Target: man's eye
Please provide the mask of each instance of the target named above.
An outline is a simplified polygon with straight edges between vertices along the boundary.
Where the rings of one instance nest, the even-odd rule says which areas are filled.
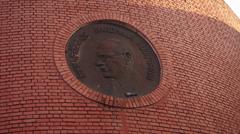
[[[113,57],[109,55],[98,55],[99,58],[103,59],[107,59]]]
[[[128,52],[126,52],[125,55],[127,58],[131,58],[131,54]]]

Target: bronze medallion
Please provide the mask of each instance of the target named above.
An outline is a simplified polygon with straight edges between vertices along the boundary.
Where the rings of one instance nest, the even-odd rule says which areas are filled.
[[[72,72],[76,78],[93,90],[103,93],[110,96],[124,98],[142,96],[147,94],[155,90],[159,83],[160,79],[160,66],[158,58],[152,49],[149,43],[138,33],[134,30],[126,27],[120,23],[117,23],[104,20],[106,21],[99,21],[83,26],[72,35],[68,42],[66,50],[66,56],[68,64]]]

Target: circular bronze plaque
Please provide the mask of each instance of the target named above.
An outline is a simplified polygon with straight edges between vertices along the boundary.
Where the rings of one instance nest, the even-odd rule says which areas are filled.
[[[91,23],[82,27],[72,35],[68,42],[66,50],[66,56],[68,64],[72,72],[76,77],[79,80],[93,90],[100,92],[107,95],[117,97],[124,98],[142,96],[147,94],[151,92],[158,86],[160,79],[160,66],[159,61],[157,57],[149,43],[138,33],[134,30],[126,27],[120,23],[117,23],[109,21],[96,21],[98,22]]]

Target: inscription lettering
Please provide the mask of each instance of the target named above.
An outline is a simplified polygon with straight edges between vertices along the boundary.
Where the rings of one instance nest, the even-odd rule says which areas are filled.
[[[110,33],[115,33],[125,37],[129,39],[131,39],[131,36],[129,35],[130,34],[116,28],[107,26],[108,27],[101,26],[103,27],[98,27],[94,28],[94,32],[97,33],[103,32]]]

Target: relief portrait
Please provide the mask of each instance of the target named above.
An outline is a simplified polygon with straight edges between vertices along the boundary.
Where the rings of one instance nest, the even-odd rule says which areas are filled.
[[[142,96],[148,93],[158,85],[159,81],[159,64],[156,56],[149,54],[150,47],[140,48],[139,42],[140,44],[143,39],[137,39],[141,37],[134,37],[134,33],[130,32],[130,36],[128,30],[119,28],[114,25],[101,25],[96,27],[90,28],[84,31],[87,35],[85,39],[83,40],[72,42],[73,45],[69,49],[73,54],[68,54],[68,58],[76,60],[69,63],[75,75],[82,83],[86,85],[90,88],[94,90],[111,96],[124,98]],[[155,73],[158,75],[153,75],[150,77],[156,77],[155,80],[149,79],[149,71],[151,74]],[[79,34],[74,38],[83,36],[83,34]],[[129,36],[125,36],[124,33],[128,34]],[[95,30],[100,26],[100,31],[99,29]],[[119,29],[123,31],[118,32]]]

